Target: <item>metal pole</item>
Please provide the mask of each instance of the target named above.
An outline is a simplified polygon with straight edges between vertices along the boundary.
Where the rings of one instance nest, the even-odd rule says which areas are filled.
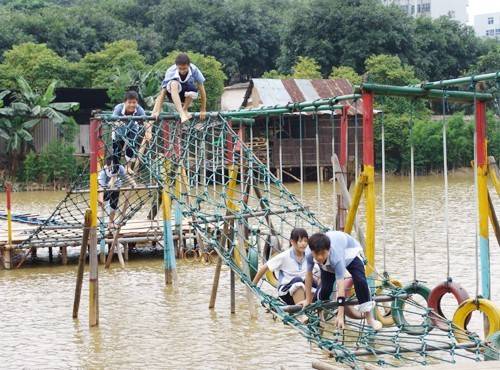
[[[486,105],[484,101],[477,100],[476,105],[475,125],[476,137],[477,179],[479,230],[479,241],[481,268],[482,296],[487,299],[491,298],[490,285],[490,258],[489,241],[488,218],[488,196],[487,175],[488,171],[487,158],[487,144],[486,129],[487,125],[486,118]]]

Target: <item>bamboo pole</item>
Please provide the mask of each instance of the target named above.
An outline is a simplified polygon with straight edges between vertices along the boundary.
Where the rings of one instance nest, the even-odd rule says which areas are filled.
[[[78,316],[81,294],[85,264],[85,260],[86,252],[88,248],[89,235],[92,219],[92,217],[90,209],[87,209],[84,219],[84,226],[82,239],[82,243],[80,251],[76,283],[74,302],[73,309],[73,317],[75,320]]]

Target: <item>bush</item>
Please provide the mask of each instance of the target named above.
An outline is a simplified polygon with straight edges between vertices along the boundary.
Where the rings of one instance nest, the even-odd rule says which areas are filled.
[[[75,147],[63,141],[54,141],[46,146],[39,155],[32,152],[28,153],[25,159],[21,179],[27,182],[33,182],[48,183],[50,182],[62,184],[70,184],[76,177],[78,172],[82,170],[74,156]]]

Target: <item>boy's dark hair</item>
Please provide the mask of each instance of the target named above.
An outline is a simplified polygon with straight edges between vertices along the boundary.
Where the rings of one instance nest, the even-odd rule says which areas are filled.
[[[113,162],[113,158],[112,156],[108,156],[105,161],[105,163],[107,166],[111,166]]]
[[[115,159],[111,156],[108,156],[105,161],[105,164],[110,168],[110,172],[113,174],[117,173],[119,168],[119,165],[117,164],[113,164],[114,160]]]
[[[308,238],[308,234],[306,230],[302,228],[295,228],[291,231],[290,240],[290,241],[294,241],[297,242],[302,239],[304,238]]]
[[[184,53],[179,53],[175,60],[175,64],[178,65],[189,65],[190,63],[190,59],[188,55]]]
[[[139,97],[137,92],[133,90],[130,90],[126,92],[124,97],[124,101],[130,100],[134,100],[139,101]]]
[[[330,248],[330,239],[325,234],[321,233],[314,233],[308,240],[309,247],[311,251],[318,252],[324,250],[329,250]]]

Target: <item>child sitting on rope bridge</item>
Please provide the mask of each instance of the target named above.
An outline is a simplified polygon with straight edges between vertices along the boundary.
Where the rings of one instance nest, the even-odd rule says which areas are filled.
[[[296,228],[292,230],[290,237],[290,248],[269,259],[259,270],[253,279],[253,283],[257,284],[267,271],[277,272],[279,282],[278,291],[278,295],[286,304],[290,305],[297,304],[306,298],[305,287],[304,283],[306,274],[305,252],[308,244],[308,235],[306,230],[302,228]],[[310,289],[314,289],[315,283],[313,282]]]
[[[124,166],[113,164],[113,157],[107,157],[104,168],[100,171],[98,179],[99,186],[103,188],[105,192],[99,192],[99,196],[98,200],[102,208],[106,207],[109,214],[109,228],[114,229],[114,220],[116,211],[118,208],[120,192],[119,188],[121,187],[123,183],[122,179],[125,179],[129,183],[131,187],[135,187],[136,185],[135,181],[126,173]]]
[[[123,149],[127,141],[125,152],[126,167],[127,171],[130,175],[133,175],[133,161],[136,155],[139,132],[139,126],[142,122],[135,120],[129,120],[127,123],[123,122],[116,123],[118,127],[114,129],[112,133],[113,147],[113,162],[115,165],[119,165]],[[131,116],[145,116],[145,111],[139,104],[139,97],[136,91],[126,91],[123,103],[122,103],[115,106],[112,116],[116,117]],[[145,124],[146,131],[145,135],[146,137],[151,136],[151,124]]]
[[[175,64],[168,68],[161,86],[161,90],[153,108],[152,117],[156,119],[158,118],[162,108],[165,96],[174,104],[177,111],[180,115],[181,123],[188,121],[192,116],[188,111],[192,101],[198,98],[198,90],[201,96],[200,120],[204,120],[206,112],[206,93],[204,85],[205,79],[202,73],[195,65],[191,63],[188,55],[184,53],[180,53],[175,60]]]
[[[346,270],[351,274],[356,294],[359,304],[357,308],[360,312],[365,314],[368,323],[373,329],[378,330],[382,327],[382,324],[374,318],[372,311],[375,306],[375,302],[371,300],[370,290],[366,278],[363,260],[361,256],[363,251],[360,243],[348,234],[340,231],[330,231],[325,234],[321,233],[313,234],[308,240],[310,252],[306,254],[307,264],[307,271],[305,280],[306,299],[303,306],[309,305],[313,300],[313,295],[310,289],[313,285],[313,270],[315,263],[318,264],[321,270],[321,283],[316,292],[316,299],[324,301],[330,299],[335,281],[337,281],[337,301],[338,305],[337,326],[340,330],[344,328],[344,310],[345,300],[344,275]]]

